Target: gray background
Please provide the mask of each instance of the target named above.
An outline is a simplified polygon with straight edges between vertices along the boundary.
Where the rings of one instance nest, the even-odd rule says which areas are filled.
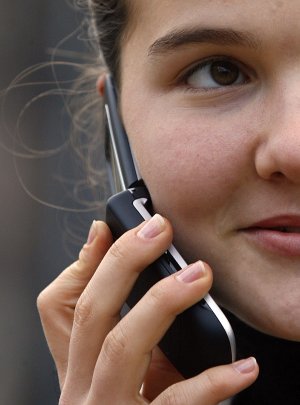
[[[95,214],[71,214],[53,209],[39,203],[25,192],[16,173],[13,154],[5,149],[15,147],[9,135],[16,136],[14,124],[22,106],[41,89],[26,87],[10,92],[5,98],[5,108],[1,115],[0,140],[0,183],[1,187],[0,210],[1,219],[0,248],[1,271],[0,296],[1,325],[0,332],[0,405],[52,405],[58,403],[58,390],[55,370],[42,333],[36,309],[36,296],[75,256],[78,248],[68,241],[68,233],[73,232],[72,225],[76,225],[79,236],[85,235]],[[34,64],[48,60],[52,49],[78,25],[79,17],[64,0],[2,0],[0,4],[0,90],[5,89],[20,72]],[[61,108],[58,101],[50,97],[46,104],[43,99],[29,110],[21,124],[22,140],[31,147],[46,150],[62,143],[64,128],[67,132],[68,122],[60,123],[58,129],[57,109]],[[38,197],[56,204],[63,204],[65,200],[64,193],[50,175],[57,167],[57,161],[53,159],[25,159],[17,158],[18,169],[27,189]],[[51,75],[51,69],[47,69],[33,78],[45,80]],[[75,39],[66,44],[71,49],[79,49],[80,43]],[[66,166],[71,173],[73,167],[68,164],[67,152],[63,157]],[[71,206],[70,200],[65,205]]]

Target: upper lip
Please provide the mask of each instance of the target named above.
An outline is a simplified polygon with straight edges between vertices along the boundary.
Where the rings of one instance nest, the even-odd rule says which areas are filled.
[[[260,228],[264,229],[281,228],[300,228],[300,215],[278,215],[280,216],[275,216],[263,219],[250,225],[249,227],[243,229]]]

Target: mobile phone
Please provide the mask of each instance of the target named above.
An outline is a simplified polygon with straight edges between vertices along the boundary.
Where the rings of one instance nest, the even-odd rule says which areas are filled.
[[[128,138],[118,112],[117,94],[112,77],[108,75],[105,82],[104,101],[105,136],[105,151],[108,175],[111,188],[113,194],[108,200],[106,208],[106,219],[115,240],[126,231],[135,227],[145,220],[149,219],[154,214],[151,202],[151,197],[140,175],[133,155],[130,146]],[[235,358],[236,347],[233,330],[226,317],[210,295],[206,295],[202,300],[185,311],[177,317],[160,342],[159,346],[167,357],[179,372],[186,378],[194,376],[211,367],[232,362]],[[157,260],[141,273],[128,298],[126,304],[129,310],[137,303],[150,287],[160,280],[187,266],[187,263],[172,244],[169,249]]]

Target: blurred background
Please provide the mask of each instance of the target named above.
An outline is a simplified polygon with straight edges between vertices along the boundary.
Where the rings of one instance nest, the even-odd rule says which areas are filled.
[[[36,308],[36,296],[51,280],[75,258],[80,244],[87,234],[91,222],[99,213],[90,209],[83,213],[73,199],[71,190],[78,168],[66,146],[69,127],[68,117],[60,115],[64,102],[55,92],[39,97],[42,92],[48,91],[47,85],[36,85],[37,82],[53,81],[53,71],[50,67],[39,70],[24,80],[19,78],[20,87],[11,84],[15,77],[28,68],[49,60],[54,49],[61,40],[66,39],[56,52],[56,59],[62,60],[70,49],[70,55],[81,58],[82,42],[74,30],[79,26],[82,15],[74,10],[67,0],[12,0],[0,2],[0,52],[1,56],[0,71],[1,108],[0,137],[0,213],[1,217],[0,250],[1,269],[0,296],[1,325],[0,330],[0,405],[57,405],[59,393],[55,370],[44,339]],[[70,210],[56,209],[38,201],[40,199],[50,204],[74,209]],[[63,76],[69,73],[62,70],[56,74]],[[60,177],[62,172],[70,181]],[[3,93],[10,85],[12,90]],[[60,153],[43,153],[50,150]]]

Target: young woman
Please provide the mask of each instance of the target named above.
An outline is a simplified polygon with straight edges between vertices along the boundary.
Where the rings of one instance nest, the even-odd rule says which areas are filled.
[[[150,192],[155,210],[160,214],[125,234],[114,243],[106,223],[95,221],[77,261],[64,271],[39,297],[38,304],[47,340],[57,367],[61,389],[60,405],[129,404],[166,404],[211,405],[232,398],[233,404],[295,404],[299,402],[300,276],[300,133],[300,4],[298,0],[283,1],[167,0],[132,0],[106,1],[90,0],[98,40],[109,70],[113,75],[118,86],[121,116],[142,176]],[[228,315],[236,335],[239,361],[210,369],[193,378],[184,380],[162,354],[156,346],[177,315],[201,299],[208,291]],[[119,312],[139,273],[166,250],[172,240],[190,264],[185,271],[158,282],[121,321]],[[99,94],[103,94],[104,75],[98,81]]]

